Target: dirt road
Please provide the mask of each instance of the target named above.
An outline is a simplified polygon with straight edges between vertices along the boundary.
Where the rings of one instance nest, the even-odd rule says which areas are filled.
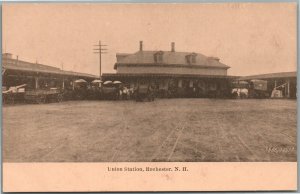
[[[3,162],[96,162],[125,161],[129,162],[166,161],[296,161],[296,101],[290,100],[227,100],[205,99],[159,99],[153,102],[138,103],[133,101],[76,101],[39,105],[25,105],[7,106],[3,108]]]

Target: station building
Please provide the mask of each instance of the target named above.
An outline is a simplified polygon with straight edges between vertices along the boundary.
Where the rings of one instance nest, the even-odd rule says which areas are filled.
[[[175,42],[171,43],[171,47],[169,51],[149,51],[143,49],[143,42],[140,40],[139,51],[130,54],[126,53],[117,53],[116,56],[117,60],[114,67],[117,73],[103,74],[102,79],[111,81],[118,80],[130,86],[128,87],[135,87],[140,83],[147,82],[155,85],[158,91],[161,91],[162,95],[164,95],[164,91],[173,91],[178,96],[195,95],[198,97],[204,97],[214,95],[221,96],[229,92],[230,92],[230,82],[237,77],[227,75],[227,71],[230,67],[222,63],[218,57],[207,57],[200,53],[190,52],[179,52],[175,50]]]

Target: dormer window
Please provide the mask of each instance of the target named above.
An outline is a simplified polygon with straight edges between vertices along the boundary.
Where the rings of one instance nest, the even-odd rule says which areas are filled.
[[[163,61],[163,53],[164,52],[160,51],[154,54],[154,61],[157,63],[162,63]]]
[[[186,61],[189,65],[190,64],[196,63],[196,53],[193,53],[186,56]]]
[[[196,63],[196,55],[192,55],[191,57],[191,61],[192,63]]]
[[[188,64],[192,63],[190,61],[190,55],[188,55],[184,58],[186,58],[186,61]]]

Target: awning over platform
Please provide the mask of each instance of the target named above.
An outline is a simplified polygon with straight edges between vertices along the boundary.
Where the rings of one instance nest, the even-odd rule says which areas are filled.
[[[239,77],[238,80],[244,80],[261,79],[265,80],[272,79],[279,79],[292,78],[296,78],[297,76],[297,72],[281,72],[279,73],[275,73],[265,74],[255,75]]]
[[[35,75],[37,74],[42,75],[64,76],[72,77],[76,77],[93,79],[98,78],[98,76],[85,73],[76,72],[70,71],[66,71],[59,68],[47,65],[45,65],[37,63],[33,63],[20,60],[16,59],[7,58],[3,58],[2,61],[2,72],[8,71],[9,69],[10,73],[14,74]]]

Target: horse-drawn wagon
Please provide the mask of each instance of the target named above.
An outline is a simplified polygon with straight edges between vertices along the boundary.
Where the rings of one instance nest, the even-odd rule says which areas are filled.
[[[119,88],[118,84],[116,84],[111,81],[105,81],[101,89],[101,95],[102,99],[114,100],[118,100],[119,98]]]
[[[63,99],[63,93],[60,89],[54,88],[49,89],[51,90],[44,90],[42,89],[38,90],[26,91],[24,97],[26,102],[31,103],[36,103],[41,104],[49,102],[61,102]]]
[[[136,97],[136,101],[144,101],[144,99],[147,99],[149,101],[154,101],[154,89],[152,85],[150,84],[139,84],[135,92]]]
[[[266,98],[270,97],[270,95],[268,91],[268,81],[264,80],[257,80],[239,81],[240,80],[232,82],[231,86],[232,88],[232,96],[235,98]]]
[[[24,100],[25,90],[26,84],[22,84],[22,85],[10,87],[7,91],[6,88],[7,87],[2,87],[2,96],[3,104],[14,104],[16,102],[23,102]]]
[[[268,82],[265,80],[251,80],[249,86],[249,98],[266,98],[270,97],[270,94],[268,92]]]

